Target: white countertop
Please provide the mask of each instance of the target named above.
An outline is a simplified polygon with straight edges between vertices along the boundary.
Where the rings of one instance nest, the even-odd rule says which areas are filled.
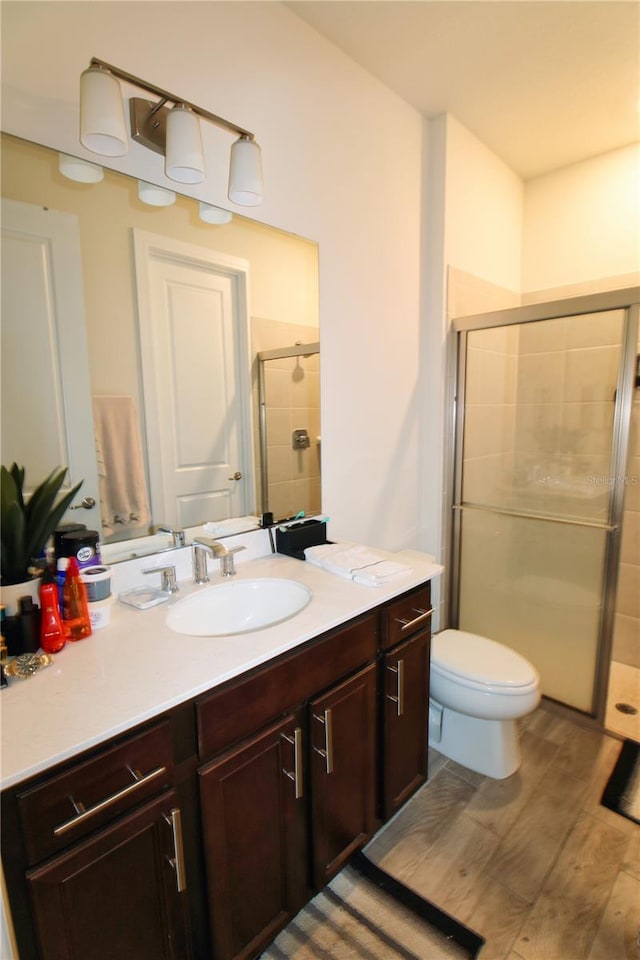
[[[297,580],[311,588],[313,596],[308,606],[288,621],[251,633],[219,638],[182,636],[171,631],[164,622],[170,605],[200,587],[179,578],[180,592],[169,602],[141,612],[115,601],[109,626],[96,630],[90,638],[65,645],[52,664],[27,680],[12,679],[1,695],[1,788],[7,788],[206,691],[307,641],[442,573],[443,568],[427,555],[411,551],[392,555],[412,568],[412,573],[385,586],[368,587],[326,572],[306,562],[276,554],[252,558],[252,551],[247,549],[245,562],[237,562],[237,578],[282,577]],[[210,567],[211,584],[221,582],[217,562]],[[168,558],[162,553],[159,564],[147,561],[146,566],[159,565]]]

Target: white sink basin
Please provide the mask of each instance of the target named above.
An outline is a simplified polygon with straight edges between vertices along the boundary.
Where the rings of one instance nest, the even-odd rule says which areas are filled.
[[[311,591],[301,583],[292,580],[276,578],[261,578],[221,583],[203,588],[180,600],[169,610],[166,620],[167,626],[177,633],[195,636],[223,636],[245,633],[265,628],[284,621],[294,616],[307,606],[312,596]]]

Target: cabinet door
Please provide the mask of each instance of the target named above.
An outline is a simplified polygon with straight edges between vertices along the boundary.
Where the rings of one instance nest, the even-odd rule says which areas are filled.
[[[423,631],[385,655],[382,662],[384,674],[382,686],[384,701],[382,709],[383,721],[383,741],[382,786],[384,819],[388,819],[425,780],[427,773],[428,698],[429,682],[429,631]]]
[[[373,664],[350,679],[336,686],[311,702],[311,737],[312,827],[315,885],[321,887],[338,871],[351,854],[365,842],[375,828],[375,665]]]
[[[183,960],[190,955],[188,943],[181,843],[175,793],[171,791],[50,861],[27,875],[32,901],[42,960],[75,960],[80,957],[95,960]]]
[[[280,722],[199,770],[199,779],[211,931],[216,960],[253,956],[262,944],[266,944],[307,899],[306,866],[306,825],[303,774],[302,728],[299,715],[290,714]]]

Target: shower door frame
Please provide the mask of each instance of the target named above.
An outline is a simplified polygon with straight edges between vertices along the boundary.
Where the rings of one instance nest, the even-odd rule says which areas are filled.
[[[638,334],[640,311],[640,286],[454,318],[449,343],[449,361],[455,373],[451,380],[451,394],[448,398],[452,412],[449,456],[445,468],[445,487],[447,498],[444,532],[451,547],[451,570],[448,587],[449,618],[453,627],[458,627],[461,557],[462,513],[466,508],[462,501],[463,445],[465,406],[467,337],[470,331],[617,310],[625,312],[612,433],[610,477],[621,477],[625,472],[628,454],[630,422],[636,373]],[[603,571],[592,708],[587,714],[603,726],[605,713],[611,654],[624,498],[624,484],[616,482],[609,485],[607,522],[601,523],[540,515],[490,507],[471,507],[507,516],[519,516],[556,523],[595,527],[605,531],[606,541]]]

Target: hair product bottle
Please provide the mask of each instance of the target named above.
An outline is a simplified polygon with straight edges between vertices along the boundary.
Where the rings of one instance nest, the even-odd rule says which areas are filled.
[[[63,587],[63,624],[67,639],[74,641],[83,639],[91,635],[92,631],[85,585],[80,574],[79,566],[75,557],[71,556],[68,561]]]
[[[50,582],[41,584],[40,591],[41,621],[40,632],[40,646],[45,653],[57,653],[63,648],[66,642],[65,632],[61,621],[58,600],[58,592],[56,584]]]

